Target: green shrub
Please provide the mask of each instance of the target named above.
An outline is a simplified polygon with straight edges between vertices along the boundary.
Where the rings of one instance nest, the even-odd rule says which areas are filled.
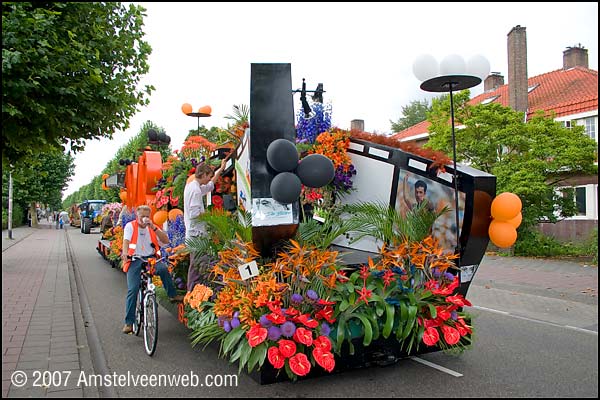
[[[537,231],[531,232],[520,232],[520,235],[514,247],[514,255],[519,256],[542,257],[592,257],[597,264],[597,252],[598,248],[597,241],[597,229],[595,229],[589,238],[583,244],[563,243],[552,237],[546,236]]]
[[[12,226],[13,228],[19,226],[23,225],[24,215],[24,214],[23,210],[19,207],[15,207],[14,209],[13,207],[13,216],[12,214],[13,219]],[[4,230],[8,228],[8,209],[3,208],[2,211],[2,229]]]

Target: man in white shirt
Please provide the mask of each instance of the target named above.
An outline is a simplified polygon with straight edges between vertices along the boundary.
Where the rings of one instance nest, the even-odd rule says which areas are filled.
[[[215,172],[209,164],[205,163],[197,166],[194,176],[186,185],[184,191],[184,220],[186,231],[186,240],[197,237],[206,235],[206,229],[203,223],[196,219],[205,212],[203,201],[203,197],[214,190],[216,182],[219,178],[224,169],[227,158],[221,161],[220,168]],[[190,265],[188,275],[188,291],[191,291],[199,279],[199,274],[197,260],[192,251],[190,254]]]
[[[145,258],[153,257],[157,259],[161,258],[160,248],[169,244],[169,235],[153,223],[150,218],[151,210],[148,205],[141,205],[136,208],[137,218],[126,225],[124,229],[122,254],[123,268],[127,275],[128,293],[127,291],[125,325],[122,332],[126,334],[133,332],[132,326],[135,319],[135,310],[137,295],[141,280],[142,260],[138,259],[132,262],[131,257],[135,255]],[[161,261],[155,264],[156,273],[160,277],[168,296],[172,302],[183,300],[183,295],[177,295],[172,278],[165,263]]]

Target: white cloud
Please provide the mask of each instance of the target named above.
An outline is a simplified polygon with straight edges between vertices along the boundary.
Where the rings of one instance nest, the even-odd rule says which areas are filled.
[[[199,121],[206,126],[227,126],[225,115],[230,114],[234,104],[249,104],[250,68],[252,63],[291,63],[293,88],[300,88],[304,77],[310,90],[321,82],[325,89],[324,99],[333,105],[333,123],[342,128],[349,128],[351,119],[364,119],[366,130],[389,133],[391,120],[401,118],[401,107],[435,95],[419,89],[419,82],[412,72],[412,63],[419,54],[428,53],[440,60],[453,52],[466,58],[481,53],[490,61],[492,71],[502,72],[507,82],[507,34],[516,25],[526,26],[529,76],[533,76],[561,68],[563,50],[579,43],[588,49],[590,68],[598,70],[598,3],[263,3],[139,3],[147,9],[145,21],[146,39],[154,49],[149,59],[151,70],[143,81],[155,85],[150,104],[132,118],[130,129],[116,134],[114,140],[90,141],[86,151],[77,155],[75,175],[64,195],[72,193],[99,174],[118,149],[136,135],[145,121],[150,120],[163,127],[171,137],[173,149],[179,149],[189,130],[196,128],[197,120],[183,115],[180,106],[187,101],[196,109],[204,105],[212,106],[213,116]],[[483,84],[471,89],[473,95],[482,93]],[[300,107],[299,95],[295,95],[295,111]]]

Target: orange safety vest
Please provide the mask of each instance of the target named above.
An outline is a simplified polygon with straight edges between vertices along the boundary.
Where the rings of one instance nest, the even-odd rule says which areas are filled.
[[[129,256],[134,256],[137,245],[138,233],[138,224],[137,220],[132,221],[133,227],[133,232],[131,240],[129,244],[128,253]],[[161,255],[160,248],[156,234],[152,229],[149,229],[151,241],[154,245],[155,255],[160,258]],[[131,263],[131,260],[128,260],[123,267],[123,271],[127,272]]]

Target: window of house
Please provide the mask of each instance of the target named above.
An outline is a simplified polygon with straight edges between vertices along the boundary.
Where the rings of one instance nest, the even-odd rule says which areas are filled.
[[[576,187],[575,190],[575,199],[577,210],[577,215],[586,215],[586,187]]]
[[[563,121],[564,127],[570,129],[572,128],[572,124],[570,120],[565,120],[567,121]]]
[[[595,117],[588,117],[590,118],[586,118],[570,121],[572,122],[572,126],[577,125],[583,126],[585,131],[585,134],[589,136],[590,138],[595,139],[596,139],[596,128]]]
[[[585,133],[593,139],[596,139],[596,128],[595,117],[588,117],[590,118],[585,118]]]

